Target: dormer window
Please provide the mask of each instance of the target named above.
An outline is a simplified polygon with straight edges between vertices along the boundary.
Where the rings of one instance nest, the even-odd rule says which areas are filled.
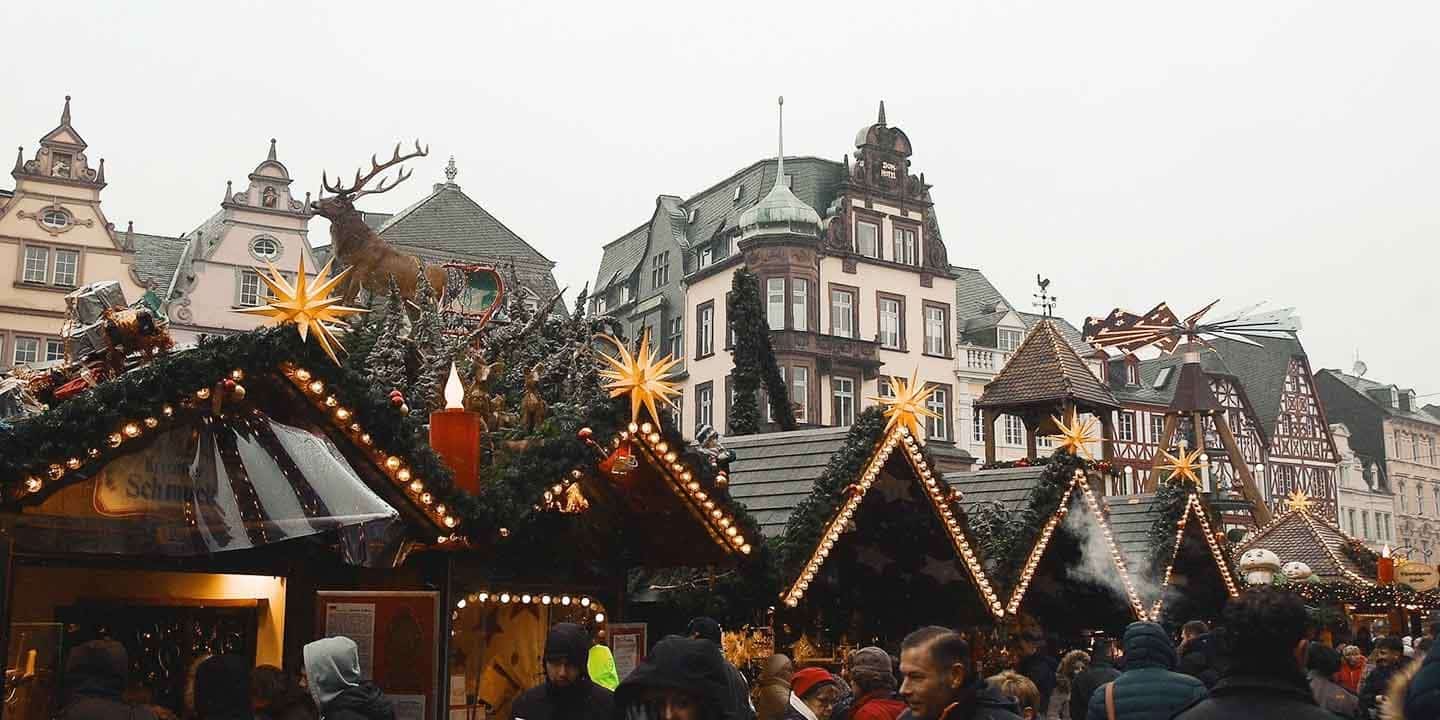
[[[793,191],[794,185],[795,175],[787,173],[785,176],[785,184],[786,188]]]
[[[743,185],[737,185],[734,189],[733,197],[733,201],[738,203],[742,198],[744,194],[744,189]]]
[[[49,208],[44,211],[41,217],[41,222],[46,226],[50,228],[60,229],[68,226],[71,222],[71,218],[68,212],[57,208]]]
[[[1022,341],[1023,335],[1021,331],[1001,328],[997,332],[997,348],[1002,351],[1008,352],[1012,352],[1019,346]]]
[[[1126,363],[1125,367],[1126,373],[1126,384],[1132,386],[1138,386],[1141,381],[1140,370],[1137,361],[1132,357],[1126,359]]]
[[[714,255],[713,244],[706,244],[700,249],[698,257],[698,264],[702,268],[712,264]]]
[[[698,208],[689,210],[687,218],[687,222],[690,224],[694,224],[698,222],[699,214]]]

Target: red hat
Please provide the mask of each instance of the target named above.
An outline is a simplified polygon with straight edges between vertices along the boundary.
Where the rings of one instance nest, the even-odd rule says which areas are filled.
[[[823,668],[815,667],[809,667],[795,672],[791,680],[791,688],[795,695],[803,699],[806,695],[820,686],[828,683],[833,684],[838,684],[838,680],[830,673]]]

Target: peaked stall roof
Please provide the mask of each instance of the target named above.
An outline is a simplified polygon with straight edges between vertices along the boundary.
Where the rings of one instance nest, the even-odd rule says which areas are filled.
[[[1361,540],[1353,538],[1321,516],[1292,505],[1290,509],[1276,517],[1270,523],[1254,532],[1239,545],[1236,551],[1237,558],[1252,549],[1261,548],[1272,551],[1285,563],[1296,561],[1304,562],[1316,576],[1327,582],[1344,582],[1364,586],[1375,585],[1374,579],[1366,576],[1365,570],[1344,550],[1349,545],[1364,553],[1372,553]]]
[[[974,403],[978,407],[1013,407],[1071,402],[1090,408],[1107,409],[1119,408],[1119,403],[1109,389],[1099,381],[1065,338],[1055,322],[1042,320],[1032,328],[1001,371],[986,387],[982,397]]]

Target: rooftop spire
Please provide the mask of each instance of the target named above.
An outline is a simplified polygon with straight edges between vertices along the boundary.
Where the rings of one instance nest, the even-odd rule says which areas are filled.
[[[458,170],[456,165],[454,156],[451,154],[444,172],[447,184],[453,184],[458,173]]]
[[[779,96],[778,101],[778,124],[779,128],[778,133],[778,166],[775,184],[775,187],[781,187],[784,182],[783,151],[783,96]]]
[[[22,172],[24,168],[23,146],[17,146],[17,157],[15,166],[13,170],[15,172]]]
[[[881,126],[886,126],[886,119],[884,102],[883,99],[879,101],[879,107],[877,120],[877,124]]]
[[[60,122],[61,126],[68,126],[71,122],[71,110],[70,106],[71,96],[67,95],[65,97],[65,101]]]
[[[277,161],[276,138],[270,138],[270,146],[267,161]]]

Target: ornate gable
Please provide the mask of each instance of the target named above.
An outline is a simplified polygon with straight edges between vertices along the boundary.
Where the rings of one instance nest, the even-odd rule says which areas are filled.
[[[304,202],[294,199],[289,186],[293,183],[287,168],[277,160],[276,140],[272,137],[267,159],[258,165],[248,177],[250,183],[244,191],[234,192],[231,183],[227,180],[227,191],[222,206],[228,209],[242,209],[304,217],[310,216],[310,195],[307,191]]]
[[[12,174],[17,180],[26,177],[67,184],[74,184],[98,189],[105,185],[103,158],[96,169],[90,169],[85,151],[88,146],[71,124],[70,96],[66,96],[59,125],[41,138],[39,147],[34,157],[28,160],[24,159],[23,147],[19,152]]]

